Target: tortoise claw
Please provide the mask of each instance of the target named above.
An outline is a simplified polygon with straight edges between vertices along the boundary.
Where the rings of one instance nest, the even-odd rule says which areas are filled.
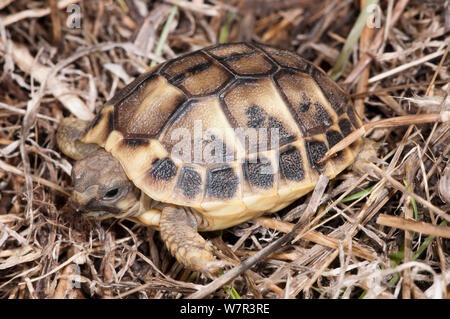
[[[160,228],[161,236],[167,247],[172,254],[183,265],[195,271],[201,272],[210,276],[217,276],[220,272],[222,264],[220,261],[217,261],[213,253],[213,249],[197,231],[197,226],[195,218],[191,214],[181,207],[167,206],[162,211],[160,219]]]

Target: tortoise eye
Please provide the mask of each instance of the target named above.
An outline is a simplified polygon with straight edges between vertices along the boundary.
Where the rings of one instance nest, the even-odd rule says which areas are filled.
[[[106,200],[111,200],[115,198],[119,193],[119,188],[112,188],[114,189],[110,189],[104,196],[103,199]]]

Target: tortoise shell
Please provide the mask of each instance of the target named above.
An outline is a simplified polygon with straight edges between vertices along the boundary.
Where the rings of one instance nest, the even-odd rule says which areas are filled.
[[[362,124],[345,92],[320,69],[294,53],[259,44],[235,43],[211,46],[182,56],[159,65],[139,77],[123,89],[107,103],[86,130],[82,142],[97,143],[119,160],[127,175],[143,192],[156,201],[189,207],[203,214],[208,222],[207,230],[226,228],[267,212],[277,211],[313,189],[321,173],[334,177],[353,162],[363,141],[358,140],[335,157],[322,164],[316,164],[326,151]]]

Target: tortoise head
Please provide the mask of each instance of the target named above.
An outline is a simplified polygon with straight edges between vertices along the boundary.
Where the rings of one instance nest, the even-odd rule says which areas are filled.
[[[135,208],[138,203],[139,190],[134,185],[128,178],[117,160],[113,158],[111,154],[102,149],[100,149],[75,163],[72,170],[73,192],[71,203],[74,208],[85,216],[100,219],[112,217],[120,218],[131,214],[132,208]]]

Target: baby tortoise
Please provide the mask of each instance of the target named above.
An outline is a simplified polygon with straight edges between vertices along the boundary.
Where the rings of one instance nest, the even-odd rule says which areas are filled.
[[[259,44],[236,43],[211,46],[163,63],[143,74],[113,97],[90,123],[66,117],[57,131],[58,147],[68,156],[77,160],[73,167],[72,177],[74,185],[72,202],[85,216],[100,219],[112,217],[132,219],[145,225],[159,228],[163,241],[180,263],[194,270],[210,274],[216,274],[220,266],[214,257],[212,248],[198,232],[225,229],[267,213],[279,211],[314,188],[321,174],[334,177],[353,163],[363,143],[361,137],[355,138],[352,143],[339,151],[335,157],[320,162],[329,149],[362,126],[348,95],[320,69],[294,53]]]

